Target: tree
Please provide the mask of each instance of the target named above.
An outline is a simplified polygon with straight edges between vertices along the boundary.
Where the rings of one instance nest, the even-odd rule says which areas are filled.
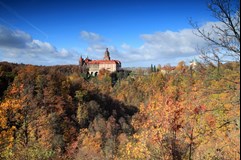
[[[220,22],[212,24],[210,29],[201,28],[198,24],[191,21],[191,25],[197,30],[197,35],[204,39],[209,44],[209,48],[201,49],[201,55],[204,60],[208,62],[215,62],[220,68],[220,63],[228,61],[233,60],[240,62],[240,0],[210,0],[210,2],[208,5],[209,10],[212,12],[214,18],[215,18]]]
[[[180,61],[176,67],[175,70],[179,71],[180,72],[184,72],[186,69],[187,68],[184,61]]]
[[[154,72],[158,71],[156,70],[156,66],[154,64],[153,71]]]
[[[154,69],[152,63],[151,66],[151,71],[152,73]]]

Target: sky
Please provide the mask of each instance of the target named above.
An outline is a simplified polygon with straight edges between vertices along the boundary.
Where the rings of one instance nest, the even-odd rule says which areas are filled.
[[[78,64],[79,56],[87,57],[91,59],[103,59],[105,49],[109,48],[111,59],[116,59],[121,61],[123,67],[147,67],[153,65],[164,65],[168,64],[175,65],[180,61],[189,62],[198,57],[198,53],[197,48],[206,45],[205,41],[193,34],[195,31],[189,23],[190,18],[196,21],[201,27],[208,28],[212,23],[216,23],[211,13],[208,9],[206,0],[0,0],[0,61],[7,61],[17,63],[21,63],[39,65],[51,65]]]

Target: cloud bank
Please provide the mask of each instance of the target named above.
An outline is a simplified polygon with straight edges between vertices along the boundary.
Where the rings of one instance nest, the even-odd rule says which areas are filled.
[[[104,41],[104,38],[98,34],[96,33],[85,31],[81,31],[80,34],[81,38],[86,41],[90,43],[93,43],[100,42]]]
[[[91,43],[87,49],[87,51],[91,56],[96,57],[96,53],[103,53],[106,47],[108,47],[110,51],[113,58],[120,60],[129,66],[136,65],[141,65],[148,66],[152,63],[158,64],[165,64],[170,63],[175,64],[181,60],[192,60],[196,56],[198,56],[197,47],[202,47],[208,44],[202,39],[194,34],[195,29],[185,29],[175,32],[171,31],[157,32],[150,34],[143,34],[139,37],[144,43],[138,47],[134,47],[130,44],[124,43],[122,45],[118,46],[109,45],[95,41],[95,43]],[[208,29],[210,26],[210,24],[205,24],[204,28]]]
[[[20,63],[34,64],[41,65],[47,65],[66,64],[70,63],[74,60],[77,61],[76,55],[77,57],[76,51],[72,51],[65,49],[57,50],[54,46],[47,42],[43,42],[39,40],[32,39],[31,35],[25,32],[18,30],[13,30],[8,28],[4,26],[0,26],[0,60],[2,61],[6,61]]]
[[[198,47],[202,47],[207,46],[207,43],[201,38],[194,34],[195,30],[193,29],[185,29],[175,32],[170,30],[146,34],[142,34],[138,37],[144,42],[137,47],[132,47],[133,44],[124,43],[119,45],[107,44],[106,38],[94,32],[82,31],[80,33],[80,37],[87,46],[85,55],[92,59],[102,59],[105,49],[108,48],[111,54],[111,59],[117,59],[122,61],[123,66],[150,66],[150,64],[159,64],[164,65],[168,63],[176,65],[180,60],[191,60],[199,54],[196,49]],[[0,25],[0,60],[21,63],[28,63],[42,65],[69,64],[77,64],[80,53],[76,51],[65,49],[59,49],[59,50],[49,43],[34,39],[28,33],[18,30],[13,30]],[[221,23],[209,22],[201,27],[207,31],[212,30],[213,24],[218,25]]]

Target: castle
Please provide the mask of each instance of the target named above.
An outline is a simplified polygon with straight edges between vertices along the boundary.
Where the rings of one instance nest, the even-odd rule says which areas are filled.
[[[84,59],[83,60],[82,55],[79,60],[79,65],[82,73],[85,72],[93,76],[97,76],[100,70],[104,69],[109,71],[112,72],[119,71],[121,67],[121,62],[118,60],[111,60],[109,50],[108,52],[108,48],[106,48],[106,51],[105,51],[103,60],[92,60],[87,57],[88,58]]]

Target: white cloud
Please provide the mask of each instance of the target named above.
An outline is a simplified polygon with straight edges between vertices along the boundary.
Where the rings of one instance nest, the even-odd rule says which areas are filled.
[[[92,32],[82,31],[80,33],[81,38],[86,41],[90,43],[100,42],[104,41],[104,38],[98,34]]]
[[[124,62],[128,63],[133,62],[154,61],[162,63],[168,62],[169,63],[175,62],[178,60],[191,58],[199,55],[197,49],[202,47],[207,46],[207,42],[200,37],[195,34],[196,29],[184,29],[176,32],[170,31],[161,32],[157,32],[150,34],[143,34],[139,37],[144,41],[143,44],[136,48],[131,47],[131,45],[124,43],[121,47],[119,51],[121,54]],[[208,22],[201,28],[208,32],[213,30],[213,25],[221,26],[221,22]],[[211,36],[216,36],[215,34]]]
[[[0,60],[6,60],[11,62],[22,63],[26,63],[42,65],[64,64],[73,64],[73,63],[77,64],[78,60],[78,54],[76,51],[72,51],[65,49],[64,48],[59,51],[54,46],[47,42],[45,42],[38,40],[32,39],[32,38],[29,34],[19,30],[14,30],[7,28],[3,26],[0,26]]]
[[[129,65],[137,64],[142,65],[153,63],[157,63],[164,64],[168,63],[175,64],[181,60],[191,60],[199,55],[197,48],[201,48],[207,46],[207,42],[195,34],[193,33],[197,30],[193,29],[184,29],[175,32],[170,30],[162,32],[157,32],[150,34],[141,34],[139,38],[143,40],[143,44],[138,47],[132,47],[132,44],[124,43],[118,47],[114,46],[109,46],[98,41],[94,41],[96,42],[88,45],[87,51],[93,58],[100,57],[95,55],[95,53],[102,53],[101,58],[106,47],[110,48],[111,57],[118,59],[125,63]],[[208,32],[213,30],[213,25],[221,26],[221,22],[209,22],[202,26],[202,29],[204,29]],[[97,35],[101,37],[100,35],[93,33],[93,35]]]
[[[140,37],[144,40],[144,44],[137,49],[141,52],[144,51],[144,55],[148,54],[150,59],[154,59],[158,58],[169,57],[181,56],[192,55],[196,54],[196,52],[195,48],[199,45],[203,45],[204,42],[198,37],[193,34],[193,30],[191,29],[187,29],[177,32],[168,31],[164,32],[157,32],[153,34],[144,34]]]
[[[106,48],[109,48],[111,58],[121,60],[124,66],[149,66],[149,64],[157,64],[159,63],[163,65],[168,63],[175,64],[179,61],[189,59],[199,54],[196,50],[197,47],[202,47],[207,45],[203,39],[194,34],[195,30],[193,29],[184,29],[176,32],[172,31],[157,32],[150,34],[142,34],[139,38],[144,41],[139,47],[132,47],[133,44],[124,43],[118,47],[107,43],[104,37],[96,33],[84,31],[80,31],[81,38],[87,42],[88,46],[83,56],[87,56],[92,59],[102,59]],[[0,59],[6,59],[10,61],[21,62],[25,63],[44,64],[48,65],[55,64],[63,64],[72,63],[77,64],[79,55],[76,51],[64,49],[57,50],[52,44],[38,40],[34,40],[30,35],[22,31],[16,30],[12,30],[6,27],[0,26]],[[212,26],[221,24],[218,22],[209,22],[201,27],[207,31],[212,31]]]
[[[64,57],[68,57],[72,55],[72,53],[66,49],[65,50],[64,48],[60,50],[59,55],[59,56]]]
[[[26,47],[26,43],[28,43],[32,41],[32,39],[30,35],[24,32],[19,30],[15,30],[15,31],[9,29],[1,25],[0,26],[0,47],[3,48],[10,48],[8,47],[15,48],[22,48]]]
[[[93,44],[89,46],[86,51],[89,53],[103,53],[104,52],[106,48],[105,45],[99,44]]]
[[[175,59],[180,59],[180,57],[184,58],[197,55],[196,49],[198,45],[202,47],[205,43],[201,38],[193,34],[193,29],[185,29],[178,32],[168,31],[162,32],[158,32],[151,34],[143,34],[139,37],[144,41],[143,44],[138,47],[132,47],[131,44],[124,43],[119,47],[106,45],[97,41],[95,43],[91,43],[86,50],[90,58],[97,59],[101,59],[106,47],[108,47],[111,54],[112,59],[118,59],[125,63],[129,65],[136,64],[142,65],[146,62],[148,63],[152,61],[156,61],[156,63],[165,63],[169,58],[171,64]]]

